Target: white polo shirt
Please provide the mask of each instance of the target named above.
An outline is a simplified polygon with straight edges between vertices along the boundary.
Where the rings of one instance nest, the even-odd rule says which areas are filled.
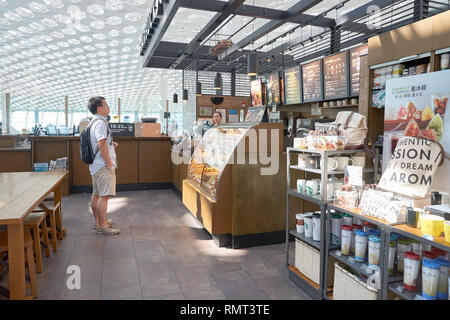
[[[90,137],[92,149],[95,156],[94,162],[88,167],[92,176],[93,176],[102,168],[107,166],[106,162],[101,155],[98,142],[104,139],[107,139],[107,145],[109,150],[111,161],[115,168],[117,168],[116,152],[114,148],[112,136],[109,130],[106,122],[106,118],[99,115],[96,113],[91,121]],[[96,121],[92,123],[95,119],[102,119]]]

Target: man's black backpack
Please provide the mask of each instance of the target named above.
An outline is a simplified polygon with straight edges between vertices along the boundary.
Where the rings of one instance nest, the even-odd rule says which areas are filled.
[[[92,125],[94,121],[103,119],[96,119],[92,120],[88,127],[80,134],[80,152],[81,158],[84,163],[89,164],[89,165],[93,163],[97,153],[94,154],[91,143],[90,134],[90,130]]]

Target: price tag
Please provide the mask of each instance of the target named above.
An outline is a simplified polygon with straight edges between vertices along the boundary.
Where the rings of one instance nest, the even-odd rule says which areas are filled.
[[[404,287],[401,285],[397,285],[397,287],[395,288],[398,292],[402,293],[404,291]]]
[[[416,295],[413,300],[427,300],[425,299],[420,295]]]
[[[431,241],[434,241],[434,237],[432,235],[424,234],[423,237],[424,238]]]

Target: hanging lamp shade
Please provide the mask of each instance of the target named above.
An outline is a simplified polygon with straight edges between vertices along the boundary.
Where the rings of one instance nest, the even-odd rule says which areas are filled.
[[[248,75],[250,76],[254,76],[258,75],[258,56],[256,52],[251,52],[253,53],[249,53],[247,57],[247,65]]]
[[[176,104],[178,103],[178,95],[175,93],[173,96],[173,103]]]
[[[196,94],[197,96],[201,96],[202,94],[202,86],[201,82],[197,81],[196,88]]]
[[[214,86],[215,90],[220,90],[222,87],[222,78],[221,73],[216,73],[216,75],[214,81]]]
[[[189,94],[187,89],[184,89],[183,92],[183,101],[188,101],[188,94]]]

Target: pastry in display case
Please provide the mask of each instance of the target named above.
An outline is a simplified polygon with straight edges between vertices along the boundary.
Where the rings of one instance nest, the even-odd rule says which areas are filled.
[[[245,136],[247,132],[254,124],[227,124],[212,128],[208,130],[195,150],[189,166],[188,175],[188,180],[192,182],[195,186],[205,192],[212,200],[216,201],[217,197],[217,189],[221,174],[233,155],[235,150],[241,139]]]

